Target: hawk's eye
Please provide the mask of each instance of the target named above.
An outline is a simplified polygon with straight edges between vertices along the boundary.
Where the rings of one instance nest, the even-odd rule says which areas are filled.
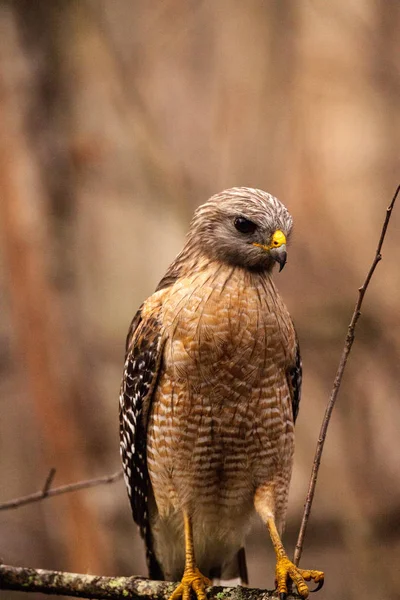
[[[236,229],[240,232],[246,234],[250,234],[254,233],[257,228],[257,225],[253,222],[243,217],[236,217],[234,223]]]

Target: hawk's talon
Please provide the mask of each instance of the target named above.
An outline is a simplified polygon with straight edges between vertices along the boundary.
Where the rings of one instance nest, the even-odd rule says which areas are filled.
[[[318,591],[322,586],[324,582],[324,574],[320,571],[302,569],[293,564],[285,554],[277,559],[276,572],[277,589],[280,600],[285,600],[288,592],[288,581],[291,580],[296,586],[300,596],[305,599],[309,597],[309,589],[305,581],[313,581],[318,584],[316,589],[312,592]]]
[[[318,583],[317,587],[314,589],[309,591],[313,593],[318,591],[323,587],[325,579],[323,578],[319,581],[315,583]]]
[[[189,600],[191,590],[193,591],[197,599],[198,600],[206,600],[205,588],[212,585],[212,582],[206,577],[195,567],[195,568],[185,570],[181,582],[170,596],[168,600]]]

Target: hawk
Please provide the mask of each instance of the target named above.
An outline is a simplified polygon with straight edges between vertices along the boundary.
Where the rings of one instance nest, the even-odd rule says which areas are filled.
[[[149,574],[152,579],[182,580],[171,596],[171,600],[188,600],[191,589],[199,600],[206,600],[205,589],[213,578],[246,577],[243,544],[257,513],[269,532],[276,555],[276,585],[281,598],[285,598],[292,580],[303,598],[310,592],[305,581],[314,580],[320,589],[324,580],[323,572],[299,569],[289,560],[280,538],[284,526],[294,449],[294,425],[299,408],[301,384],[301,362],[297,337],[291,318],[272,280],[273,266],[277,263],[283,268],[287,258],[286,244],[292,230],[292,217],[280,201],[264,191],[242,187],[227,190],[212,197],[195,211],[183,249],[168,269],[155,292],[141,306],[132,321],[127,338],[125,363],[120,398],[120,445],[125,478],[134,518],[145,541]]]

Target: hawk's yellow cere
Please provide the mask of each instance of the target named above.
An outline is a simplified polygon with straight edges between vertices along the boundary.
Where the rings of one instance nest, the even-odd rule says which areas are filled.
[[[278,248],[285,244],[286,244],[286,237],[284,233],[280,230],[276,230],[273,235],[271,241],[272,242],[268,245],[264,245],[257,243],[255,243],[252,245],[263,248],[265,250],[269,250],[273,248]]]

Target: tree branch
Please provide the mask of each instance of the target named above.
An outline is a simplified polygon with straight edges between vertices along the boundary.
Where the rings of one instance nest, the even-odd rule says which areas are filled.
[[[16,508],[28,504],[43,500],[43,499],[71,492],[106,484],[112,483],[122,478],[122,469],[110,475],[81,481],[74,483],[61,486],[51,489],[51,484],[54,478],[55,473],[55,469],[51,469],[42,490],[28,495],[0,503],[0,510],[4,510]]]
[[[31,592],[39,592],[47,594],[62,595],[101,600],[105,599],[118,600],[122,598],[129,598],[129,600],[167,600],[177,584],[169,582],[160,582],[138,577],[109,577],[25,568],[4,565],[0,565],[0,589]],[[239,587],[210,587],[207,593],[208,600],[272,600],[274,592],[237,586]],[[300,598],[296,594],[287,598]]]
[[[294,556],[294,561],[297,566],[301,557],[306,530],[310,514],[316,486],[323,449],[331,416],[338,394],[349,355],[354,341],[356,325],[361,314],[361,307],[366,292],[377,265],[382,258],[381,251],[395,202],[400,191],[400,184],[396,190],[391,202],[387,209],[374,259],[368,272],[363,284],[358,290],[359,294],[348,329],[346,338],[340,361],[330,397],[327,405],[318,440],[308,490],[302,521],[296,546]]]

